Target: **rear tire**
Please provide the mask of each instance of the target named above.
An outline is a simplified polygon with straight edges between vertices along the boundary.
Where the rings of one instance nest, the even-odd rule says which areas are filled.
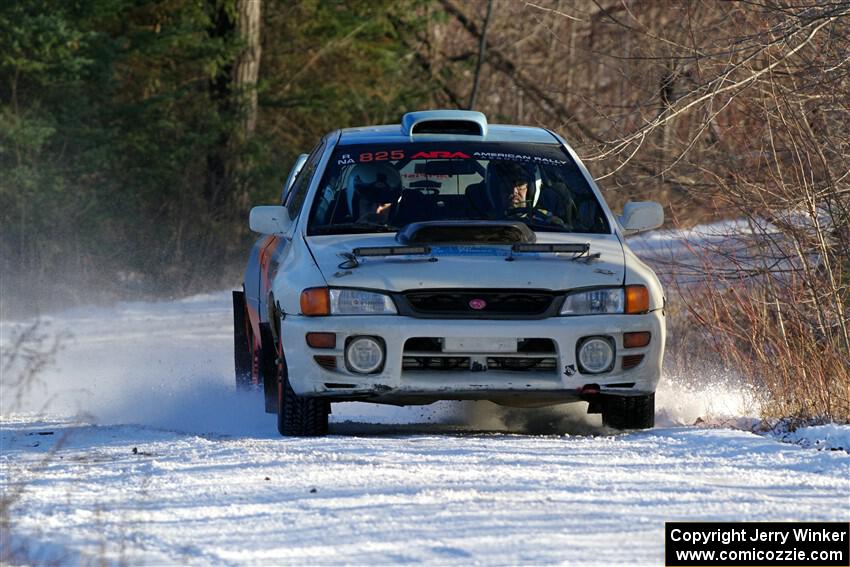
[[[330,412],[330,403],[324,399],[298,396],[292,389],[288,379],[287,365],[283,357],[280,353],[277,366],[278,388],[278,431],[283,436],[323,436],[328,434],[328,416]]]
[[[655,406],[654,401],[655,393],[647,395],[633,396],[625,396],[605,395],[602,402],[602,418],[603,424],[609,427],[625,430],[630,429],[649,429],[654,427]]]
[[[252,370],[253,358],[252,346],[250,342],[250,336],[247,329],[247,322],[245,300],[243,291],[232,291],[234,335],[234,359],[236,388],[240,391],[250,389],[252,384]]]

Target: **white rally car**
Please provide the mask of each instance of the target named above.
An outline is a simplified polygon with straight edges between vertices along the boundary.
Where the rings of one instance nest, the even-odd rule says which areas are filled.
[[[654,423],[654,393],[659,380],[665,339],[664,296],[658,278],[626,245],[624,235],[661,226],[664,214],[657,203],[628,203],[621,218],[613,216],[584,165],[558,134],[542,128],[490,124],[479,112],[438,110],[407,113],[400,124],[339,130],[326,135],[308,156],[299,157],[284,188],[281,205],[254,207],[249,227],[262,235],[253,248],[241,291],[234,292],[236,381],[239,388],[263,387],[268,412],[277,413],[281,435],[321,435],[327,432],[331,402],[355,400],[402,405],[431,403],[438,400],[490,400],[501,404],[532,407],[584,400],[609,426],[622,429],[651,428]]]

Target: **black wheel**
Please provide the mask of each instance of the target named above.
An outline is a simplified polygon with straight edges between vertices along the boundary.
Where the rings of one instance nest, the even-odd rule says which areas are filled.
[[[280,348],[278,348],[279,355],[277,367],[278,387],[278,431],[283,436],[322,436],[328,434],[328,416],[330,412],[330,405],[328,401],[317,398],[297,396],[290,386],[286,364]]]
[[[252,383],[253,348],[248,330],[245,302],[243,291],[232,291],[234,335],[234,352],[235,378],[237,390],[246,390],[250,388]]]
[[[655,410],[654,401],[655,393],[647,395],[633,396],[625,396],[605,395],[602,404],[602,419],[604,425],[618,429],[648,429],[653,427]]]

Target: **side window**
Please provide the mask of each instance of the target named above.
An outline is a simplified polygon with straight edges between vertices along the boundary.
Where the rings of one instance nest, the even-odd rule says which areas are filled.
[[[294,182],[286,204],[291,220],[296,219],[300,212],[306,198],[310,182],[313,177],[324,150],[325,143],[322,140],[313,150],[309,156]]]

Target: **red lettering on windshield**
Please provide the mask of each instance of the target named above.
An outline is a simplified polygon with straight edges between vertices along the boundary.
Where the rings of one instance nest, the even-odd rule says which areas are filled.
[[[470,156],[461,152],[435,151],[426,152],[424,151],[420,151],[412,156],[411,159],[471,159]]]

